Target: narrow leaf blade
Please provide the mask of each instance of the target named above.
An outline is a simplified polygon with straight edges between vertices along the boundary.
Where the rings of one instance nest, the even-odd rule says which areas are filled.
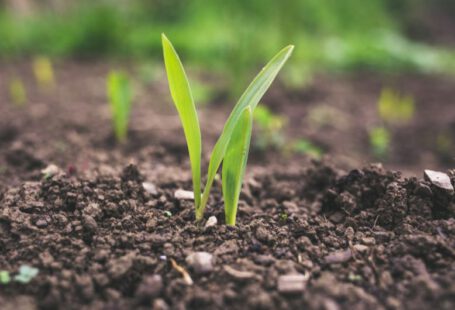
[[[238,202],[245,170],[247,161],[250,144],[252,127],[252,113],[250,107],[246,107],[240,116],[234,127],[230,141],[228,145],[226,153],[224,157],[222,168],[222,188],[225,205],[225,212],[226,224],[229,225],[235,226],[238,206]]]
[[[234,128],[242,112],[246,107],[250,107],[251,111],[253,111],[262,97],[270,86],[283,66],[290,56],[294,47],[291,45],[286,47],[276,54],[272,59],[260,72],[251,83],[241,97],[234,108],[225,124],[223,131],[212,151],[211,158],[209,164],[207,181],[202,198],[201,205],[201,209],[205,208],[214,178],[224,157]]]
[[[201,135],[198,118],[190,86],[181,61],[172,44],[163,33],[162,40],[164,59],[169,85],[171,95],[178,112],[183,128],[188,148],[191,165],[196,210],[200,207],[201,194],[200,176],[201,174]]]
[[[128,76],[121,72],[113,71],[109,73],[107,80],[107,91],[112,113],[115,134],[118,141],[122,142],[126,139],[131,108],[132,100],[132,92],[129,81]]]

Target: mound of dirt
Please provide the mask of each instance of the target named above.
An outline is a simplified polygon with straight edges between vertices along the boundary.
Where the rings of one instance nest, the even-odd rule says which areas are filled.
[[[119,174],[94,173],[90,176],[59,172],[40,180],[26,182],[6,188],[0,197],[0,267],[14,275],[22,264],[39,268],[39,274],[28,283],[13,282],[0,286],[0,304],[3,309],[148,309],[300,309],[455,309],[455,201],[453,192],[441,189],[428,181],[415,178],[402,178],[399,173],[388,171],[377,165],[347,173],[320,162],[315,162],[303,169],[281,169],[252,173],[242,191],[237,227],[224,226],[223,203],[219,192],[214,191],[203,223],[195,224],[192,201],[175,199],[175,190],[191,188],[189,182],[162,181],[144,185],[145,178],[136,166],[130,165]],[[206,221],[211,215],[217,218],[217,224],[207,225]],[[452,185],[455,180],[455,171],[448,171]]]

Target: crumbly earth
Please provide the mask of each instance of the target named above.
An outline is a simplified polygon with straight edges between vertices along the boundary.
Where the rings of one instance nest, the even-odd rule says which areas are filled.
[[[38,181],[25,182],[4,192],[1,198],[0,229],[0,265],[7,270],[17,270],[22,263],[39,268],[39,275],[28,284],[12,283],[1,287],[0,302],[4,309],[151,309],[219,309],[224,308],[249,309],[452,309],[455,305],[455,201],[452,195],[416,178],[404,179],[397,173],[383,170],[379,165],[344,173],[322,163],[313,163],[305,169],[259,173],[249,178],[242,193],[237,227],[227,227],[223,222],[222,202],[219,193],[214,193],[206,216],[215,215],[219,223],[211,227],[195,224],[191,202],[174,198],[174,191],[190,184],[171,182],[158,184],[152,194],[144,190],[142,183],[144,179],[136,166],[130,165],[119,175],[99,175],[89,179],[62,174]],[[278,277],[289,274],[307,275],[306,287],[293,293],[280,292],[277,287]],[[193,270],[185,258],[195,251],[203,251],[214,255],[213,269],[203,273]],[[189,273],[194,283],[189,285],[171,263],[172,259]]]
[[[175,190],[192,188],[187,152],[179,121],[169,102],[166,86],[160,83],[137,89],[128,142],[117,146],[112,138],[104,85],[109,66],[77,63],[56,65],[57,84],[54,89],[39,89],[25,66],[2,66],[0,106],[0,270],[7,270],[13,278],[23,264],[40,269],[38,275],[28,283],[0,284],[0,309],[300,309],[455,309],[455,198],[426,181],[374,165],[354,170],[371,159],[365,143],[366,125],[375,125],[376,96],[385,83],[366,77],[348,77],[341,80],[322,78],[301,92],[282,92],[278,86],[263,101],[274,110],[289,117],[288,134],[292,137],[308,137],[326,147],[333,160],[311,161],[306,158],[252,150],[240,202],[237,227],[224,226],[223,203],[217,179],[204,220],[196,225],[191,201],[175,199]],[[423,167],[447,171],[454,158],[439,160],[429,142],[441,131],[453,136],[453,108],[448,100],[453,93],[453,79],[417,78],[403,81],[402,88],[419,93],[417,118],[407,128],[395,128],[400,138],[394,144],[387,167],[398,166],[401,171],[422,173]],[[220,100],[200,110],[205,145],[203,163],[207,164],[208,148],[214,142],[231,107]],[[29,103],[23,107],[14,107],[8,99],[8,80],[2,77],[21,75],[28,90]],[[211,267],[202,272],[187,260],[195,251],[212,254]],[[309,115],[324,104],[333,121],[321,127],[312,127]],[[54,163],[58,168],[45,176],[40,171]],[[216,216],[218,224],[205,227],[210,216]],[[192,277],[192,285],[181,275],[182,268]],[[448,170],[453,185],[455,180],[455,170]],[[151,183],[144,190],[143,182]]]

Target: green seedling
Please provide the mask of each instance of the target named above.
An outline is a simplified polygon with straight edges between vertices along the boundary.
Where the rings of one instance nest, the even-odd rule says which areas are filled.
[[[107,93],[111,109],[113,125],[115,136],[118,142],[123,143],[127,137],[128,126],[132,102],[132,91],[130,86],[130,82],[127,75],[124,73],[116,71],[109,72],[107,79]]]
[[[24,85],[21,79],[16,77],[12,79],[11,79],[9,83],[9,92],[10,98],[13,104],[18,107],[23,106],[26,104],[27,98],[26,90]]]
[[[305,139],[301,139],[296,141],[293,145],[293,149],[295,152],[303,154],[308,155],[317,159],[321,158],[323,154],[323,150],[319,147],[314,144],[310,141]]]
[[[403,96],[397,92],[393,90],[386,88],[382,90],[378,103],[378,111],[381,118],[386,122],[394,124],[401,124],[409,122],[413,118],[415,111],[415,106],[413,98],[410,96]]]
[[[196,220],[202,220],[214,179],[221,164],[223,161],[222,178],[222,187],[225,206],[226,224],[235,225],[239,196],[245,170],[250,142],[252,125],[252,115],[258,103],[273,81],[292,52],[294,46],[289,46],[280,51],[260,72],[245,91],[233,109],[225,124],[222,132],[212,151],[209,163],[206,185],[201,195],[201,159],[202,147],[200,126],[190,86],[184,69],[179,57],[170,41],[163,33],[162,39],[164,58],[171,96],[177,109],[182,125],[188,148],[191,166],[195,206]]]
[[[257,106],[253,114],[253,119],[257,125],[258,130],[257,133],[257,142],[254,144],[260,149],[265,149],[274,147],[280,149],[285,143],[286,139],[283,132],[284,127],[287,122],[287,118],[280,115],[274,113],[264,106]]]
[[[10,283],[11,282],[11,278],[9,272],[5,270],[0,270],[0,284],[6,285]]]
[[[21,266],[20,267],[19,272],[14,278],[15,281],[18,282],[25,284],[29,283],[30,281],[38,275],[39,271],[39,269],[27,265],[23,265]]]
[[[49,58],[42,56],[38,56],[33,61],[33,70],[36,82],[42,89],[52,88],[55,84],[54,72],[53,68],[52,63]]]
[[[369,136],[370,144],[372,148],[372,150],[375,156],[379,158],[383,158],[387,156],[389,150],[391,139],[389,131],[384,127],[376,127],[369,131]]]

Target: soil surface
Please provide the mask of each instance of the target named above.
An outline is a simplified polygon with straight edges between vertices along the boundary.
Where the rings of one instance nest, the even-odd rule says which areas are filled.
[[[1,309],[234,309],[453,309],[455,305],[455,195],[421,179],[424,168],[446,171],[454,184],[453,158],[435,152],[434,134],[455,135],[455,111],[451,105],[455,90],[453,79],[441,77],[375,77],[368,75],[317,78],[302,91],[285,91],[280,86],[273,88],[263,102],[273,110],[290,118],[286,133],[291,138],[307,137],[325,150],[334,160],[312,161],[303,156],[287,156],[274,151],[264,153],[254,150],[251,154],[241,198],[237,227],[225,227],[220,185],[217,180],[203,223],[195,224],[191,200],[176,199],[175,191],[192,189],[187,152],[179,121],[171,104],[165,82],[158,82],[146,87],[138,81],[128,143],[116,146],[111,131],[104,82],[109,66],[105,64],[62,63],[56,66],[57,83],[51,90],[36,86],[30,68],[24,65],[2,65],[0,111],[0,270],[8,270],[13,278],[23,264],[40,269],[38,275],[28,283],[13,282],[0,286]],[[379,123],[375,104],[382,88],[392,83],[401,91],[412,93],[416,98],[417,114],[410,124],[392,130],[397,134],[385,166],[365,164],[375,159],[368,149],[367,129]],[[232,106],[221,94],[213,103],[200,109],[206,163],[210,146],[214,143]],[[29,101],[25,107],[13,107],[8,97],[8,77],[18,75],[24,80]],[[311,111],[322,106],[330,122],[316,128],[311,122]],[[206,227],[211,216],[218,218],[215,225]],[[404,173],[393,172],[388,168],[400,168]]]

